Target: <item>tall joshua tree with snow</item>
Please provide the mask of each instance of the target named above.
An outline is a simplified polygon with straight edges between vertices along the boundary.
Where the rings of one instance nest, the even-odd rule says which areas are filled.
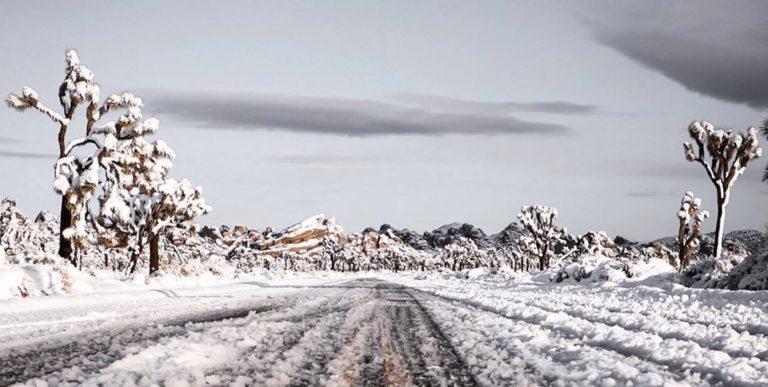
[[[555,226],[554,223],[558,215],[557,209],[542,205],[526,205],[521,208],[518,218],[530,235],[526,235],[520,238],[521,249],[531,255],[538,257],[540,270],[547,268],[550,264],[552,253],[551,245],[556,239],[561,237],[566,231]]]
[[[66,76],[59,88],[59,99],[63,112],[61,113],[47,107],[40,101],[37,91],[27,86],[23,87],[21,95],[11,93],[5,99],[6,104],[10,107],[20,111],[35,109],[50,118],[58,128],[58,146],[59,160],[68,158],[75,147],[67,146],[66,138],[68,130],[78,107],[86,104],[86,114],[87,118],[86,135],[88,135],[93,124],[103,112],[97,106],[100,96],[100,88],[93,80],[93,72],[81,62],[75,50],[66,50]],[[72,253],[72,241],[65,237],[65,231],[73,226],[71,197],[66,194],[62,196],[60,214],[60,234],[59,255],[75,263]],[[91,190],[93,174],[85,175],[81,184]]]
[[[715,237],[715,257],[720,257],[722,253],[722,243],[727,206],[730,200],[731,189],[739,176],[743,174],[749,162],[761,156],[762,150],[758,143],[757,132],[754,127],[750,127],[745,134],[714,128],[712,124],[706,121],[693,121],[688,128],[689,133],[695,144],[684,142],[685,157],[690,162],[698,162],[703,166],[709,178],[716,188],[717,214]]]
[[[693,192],[690,191],[685,193],[681,201],[681,206],[678,212],[679,225],[677,241],[679,249],[679,270],[685,269],[689,265],[694,249],[700,244],[701,228],[701,224],[709,215],[707,211],[701,210],[701,199],[694,196]]]
[[[72,248],[83,249],[90,243],[99,243],[104,247],[121,249],[128,248],[134,270],[144,246],[150,244],[150,272],[159,269],[159,238],[167,227],[179,225],[210,211],[203,198],[201,188],[192,186],[185,178],[180,181],[170,178],[171,160],[176,154],[161,140],[150,142],[144,138],[158,130],[159,120],[153,117],[144,119],[141,109],[143,105],[142,100],[130,93],[112,94],[101,104],[99,99],[100,87],[92,81],[94,73],[82,64],[75,50],[68,50],[66,54],[67,64],[67,76],[61,86],[59,96],[64,112],[63,116],[41,104],[35,91],[27,87],[23,88],[21,97],[12,93],[5,99],[8,105],[19,110],[34,108],[44,113],[60,125],[59,136],[60,156],[54,167],[54,190],[62,196],[60,254],[76,264]],[[66,133],[77,107],[87,103],[86,114],[85,136],[66,142]],[[100,119],[113,110],[121,112],[117,120],[100,124]],[[83,146],[91,146],[96,148],[90,156],[76,155],[74,151]],[[95,236],[89,233],[88,225],[97,232]]]
[[[761,128],[761,132],[766,139],[768,140],[768,118],[766,118],[765,120],[764,118]],[[766,165],[763,176],[762,180],[764,181],[768,181],[768,165]]]

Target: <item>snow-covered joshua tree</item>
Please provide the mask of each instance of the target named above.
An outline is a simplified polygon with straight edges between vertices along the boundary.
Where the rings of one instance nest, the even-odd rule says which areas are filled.
[[[680,270],[684,269],[689,265],[694,249],[700,244],[701,226],[702,222],[709,216],[708,211],[701,211],[701,199],[694,196],[694,193],[689,191],[685,193],[681,201],[681,206],[678,212],[679,226],[677,241],[679,249]]]
[[[99,85],[93,82],[93,73],[89,68],[82,64],[75,50],[66,50],[66,76],[59,88],[58,96],[63,112],[59,113],[45,106],[40,100],[37,92],[33,89],[26,86],[22,88],[21,95],[11,93],[5,99],[6,104],[10,107],[20,111],[35,109],[49,117],[58,127],[58,139],[59,161],[71,157],[72,151],[78,146],[67,146],[66,135],[77,109],[81,105],[87,105],[86,114],[87,121],[85,134],[90,135],[90,130],[97,119],[109,109],[98,108],[100,93]],[[65,237],[65,231],[72,227],[72,199],[66,194],[62,194],[60,217],[60,232],[59,255],[74,263],[72,241]],[[89,172],[78,183],[78,187],[84,188],[87,192],[93,189],[93,173]],[[69,162],[74,168],[77,162],[72,158]]]
[[[761,132],[766,139],[768,140],[768,118],[766,118],[765,120],[764,118],[761,128]],[[762,180],[765,181],[763,182],[768,181],[768,165],[766,165],[763,176]]]
[[[720,257],[722,253],[722,243],[726,213],[726,209],[730,199],[730,191],[739,176],[743,174],[749,162],[761,156],[762,150],[758,144],[757,131],[754,127],[750,127],[745,134],[714,128],[712,124],[706,121],[694,121],[688,126],[689,133],[695,142],[695,146],[688,142],[684,143],[685,156],[688,161],[700,163],[704,168],[709,178],[716,188],[717,208],[717,216],[715,236],[715,257]]]
[[[104,136],[103,146],[97,157],[105,173],[103,193],[100,199],[100,213],[92,218],[98,220],[93,226],[116,239],[130,239],[131,271],[135,270],[139,256],[148,242],[150,248],[150,274],[159,269],[159,238],[167,227],[181,225],[211,210],[202,197],[202,187],[193,187],[187,179],[176,180],[170,177],[170,171],[175,153],[162,139],[150,142],[145,138],[157,131],[160,122],[155,118],[150,118],[142,122],[141,99],[127,93],[114,97],[114,101],[130,106],[129,113],[121,117],[117,124],[110,122],[93,131]]]
[[[554,240],[562,236],[567,231],[557,228],[553,223],[557,219],[558,213],[555,208],[542,205],[526,205],[521,208],[518,218],[530,235],[521,236],[519,244],[522,250],[530,254],[539,258],[539,269],[542,270],[549,266],[552,254],[551,245]]]
[[[153,117],[144,119],[142,112],[143,101],[130,93],[112,94],[101,104],[99,100],[100,87],[92,82],[93,72],[82,64],[75,50],[68,50],[66,54],[67,64],[67,76],[61,86],[59,96],[66,115],[60,115],[40,103],[36,92],[28,87],[23,88],[21,97],[12,93],[5,99],[8,105],[19,110],[34,108],[44,113],[60,125],[59,138],[60,156],[54,167],[54,190],[62,196],[61,241],[60,254],[75,263],[71,248],[86,248],[89,243],[99,243],[104,247],[121,249],[126,247],[130,250],[133,270],[144,246],[150,244],[150,272],[157,271],[159,264],[159,237],[166,227],[179,225],[210,211],[203,198],[201,188],[192,186],[186,179],[174,180],[169,175],[175,153],[161,140],[150,142],[145,139],[159,128],[159,120]],[[66,143],[65,134],[79,104],[87,104],[85,136]],[[99,124],[101,118],[112,111],[122,111],[116,120]],[[75,150],[86,145],[95,147],[90,156],[75,155]],[[96,235],[90,234],[87,225],[96,230]]]

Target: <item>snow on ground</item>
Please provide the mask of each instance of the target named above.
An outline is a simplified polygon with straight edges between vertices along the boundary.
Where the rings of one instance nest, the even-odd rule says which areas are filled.
[[[328,277],[296,273],[284,277],[263,275],[255,276],[248,280],[216,282],[201,286],[185,287],[186,282],[176,282],[169,278],[146,286],[143,280],[139,283],[114,280],[102,280],[95,283],[99,292],[79,295],[56,295],[48,297],[18,298],[0,301],[0,350],[41,340],[43,336],[75,336],[97,328],[149,323],[173,318],[219,310],[234,309],[250,305],[252,300],[293,291],[320,283],[329,284],[343,280],[342,276]]]
[[[185,287],[120,283],[85,295],[61,295],[0,301],[0,385],[9,383],[63,385],[359,385],[366,381],[388,385],[544,385],[719,385],[756,386],[768,384],[768,293],[687,288],[647,276],[631,282],[546,282],[553,273],[491,275],[487,269],[457,273],[363,273],[348,275],[322,273],[271,278],[266,276],[203,286]],[[646,272],[666,274],[656,266]]]
[[[524,363],[518,367],[535,369],[544,384],[555,381],[604,385],[659,385],[666,382],[700,385],[766,385],[768,378],[768,292],[754,292],[692,289],[672,284],[648,286],[637,283],[553,284],[518,278],[513,280],[475,274],[472,279],[457,279],[455,275],[403,276],[384,276],[387,280],[421,290],[433,296],[427,305],[459,350],[478,373],[479,378],[491,385],[500,384],[498,368],[505,369],[511,362]]]

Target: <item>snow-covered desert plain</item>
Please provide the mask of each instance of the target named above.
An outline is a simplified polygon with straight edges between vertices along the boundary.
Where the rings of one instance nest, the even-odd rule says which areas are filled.
[[[286,275],[281,278],[263,275],[247,280],[192,287],[139,286],[121,283],[108,290],[86,295],[55,296],[3,301],[0,316],[0,384],[37,385],[339,385],[637,385],[703,385],[758,386],[768,384],[768,294],[762,292],[692,289],[677,285],[638,281],[552,284],[530,275],[492,275],[482,268],[457,274],[389,273]]]

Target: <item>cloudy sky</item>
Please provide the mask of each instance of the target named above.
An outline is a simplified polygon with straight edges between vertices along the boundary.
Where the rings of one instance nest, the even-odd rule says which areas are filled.
[[[558,207],[561,223],[576,233],[594,229],[642,240],[674,234],[680,195],[694,189],[709,209],[714,209],[713,189],[700,166],[685,162],[682,147],[690,120],[707,119],[719,126],[742,130],[768,116],[768,30],[764,27],[768,3],[760,1],[719,2],[679,1],[598,2],[438,1],[259,1],[4,2],[0,14],[0,91],[4,94],[32,85],[49,105],[56,105],[56,90],[63,77],[63,50],[74,46],[106,92],[133,91],[145,98],[145,113],[161,118],[159,135],[177,150],[174,173],[203,186],[214,213],[201,220],[206,223],[283,227],[319,212],[333,217],[349,231],[386,223],[422,231],[455,221],[470,222],[492,233],[514,220],[520,205],[539,203]],[[53,156],[56,152],[55,127],[38,113],[18,113],[0,108],[0,196],[13,196],[26,213],[57,208],[58,199],[51,189]],[[768,219],[768,185],[759,182],[766,160],[758,160],[734,187],[727,228],[762,227]]]

